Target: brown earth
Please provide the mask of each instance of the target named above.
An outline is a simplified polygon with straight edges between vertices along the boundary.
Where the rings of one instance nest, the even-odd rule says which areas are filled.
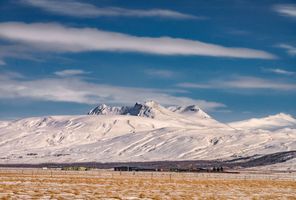
[[[116,172],[104,170],[89,171],[85,172],[79,171],[72,171],[25,169],[0,169],[0,199],[135,199],[179,199],[263,199],[296,199],[296,186],[295,175],[287,175],[245,174],[229,174],[185,173],[139,172]]]

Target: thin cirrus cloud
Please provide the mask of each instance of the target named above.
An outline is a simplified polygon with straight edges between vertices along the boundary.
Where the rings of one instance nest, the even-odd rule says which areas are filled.
[[[292,56],[296,56],[296,47],[288,44],[282,43],[280,44],[278,44],[277,47],[280,48],[285,49],[288,55]]]
[[[287,75],[289,76],[294,75],[296,74],[295,72],[282,69],[278,68],[263,68],[263,71],[274,73],[274,74]]]
[[[213,111],[216,109],[227,107],[223,104],[218,102],[213,102],[204,100],[188,98],[189,97],[176,96],[172,93],[180,93],[180,90],[164,90],[152,88],[127,87],[104,84],[94,83],[88,82],[76,76],[64,77],[55,76],[51,78],[45,78],[30,80],[20,74],[12,72],[2,72],[0,75],[0,99],[25,99],[41,101],[64,102],[71,102],[85,104],[95,104],[107,102],[111,104],[126,104],[128,105],[133,104],[137,101],[143,102],[152,99],[164,105],[178,105],[199,104],[204,109],[208,111]],[[151,99],[147,99],[148,96]]]
[[[287,82],[272,80],[261,78],[249,76],[238,76],[236,77],[223,80],[213,80],[206,83],[194,83],[186,82],[177,84],[177,86],[184,88],[201,89],[237,89],[241,90],[243,89],[248,90],[252,89],[253,90],[255,89],[260,90],[265,89],[269,90],[288,91],[292,91],[296,90],[296,83]]]
[[[0,44],[0,60],[1,60],[5,63],[4,59],[10,57],[8,58],[13,58],[29,60],[37,62],[40,62],[44,60],[44,57],[48,57],[49,55],[50,54],[45,55],[40,51],[36,51],[36,49],[33,49],[33,47],[28,48],[28,46],[20,44]]]
[[[0,67],[2,65],[6,65],[5,61],[4,61],[0,59]]]
[[[295,18],[296,18],[296,4],[281,4],[273,6],[274,10],[281,15],[284,16]]]
[[[90,18],[103,17],[101,16],[108,17],[153,17],[173,19],[205,19],[204,17],[200,17],[171,10],[163,9],[153,9],[147,10],[133,9],[129,9],[117,7],[98,7],[94,5],[87,3],[71,0],[66,0],[62,1],[56,0],[21,0],[20,2],[26,5],[36,7],[55,14],[76,17]]]
[[[67,70],[56,71],[54,74],[61,77],[67,77],[81,75],[85,75],[90,73],[91,72],[87,72],[83,70],[73,69],[65,69]]]
[[[172,78],[176,76],[178,74],[175,72],[170,70],[154,69],[147,69],[149,70],[145,70],[145,73],[149,76],[153,77],[166,78]]]
[[[220,45],[202,42],[201,41],[167,37],[140,37],[126,34],[104,31],[93,28],[76,28],[64,26],[56,23],[38,23],[28,24],[19,22],[7,22],[5,23],[0,23],[0,39],[5,39],[9,41],[28,46],[39,51],[64,52],[76,52],[99,51],[126,52],[133,52],[171,56],[175,55],[208,56],[218,57],[264,59],[275,59],[276,56],[265,51],[247,48],[233,47],[227,47]]]

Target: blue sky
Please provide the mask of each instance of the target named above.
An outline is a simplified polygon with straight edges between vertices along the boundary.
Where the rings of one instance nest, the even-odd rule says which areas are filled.
[[[131,0],[122,1],[116,0],[63,1],[51,0],[0,0],[0,119],[5,120],[31,116],[54,115],[84,114],[95,105],[102,103],[114,105],[130,105],[152,99],[166,105],[185,104],[197,104],[217,119],[224,122],[268,115],[284,112],[296,116],[296,1],[275,1],[269,0],[253,1],[249,0],[175,1],[161,0],[157,1]]]

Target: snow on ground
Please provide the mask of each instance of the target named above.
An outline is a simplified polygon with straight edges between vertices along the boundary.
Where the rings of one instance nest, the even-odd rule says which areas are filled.
[[[114,113],[116,109],[108,108],[112,112],[92,113],[94,115],[38,117],[0,123],[0,163],[32,163],[55,162],[88,162],[147,161],[178,160],[196,160],[231,159],[240,157],[269,154],[279,152],[296,150],[296,132],[294,124],[295,119],[288,115],[282,114],[265,118],[227,124],[220,123],[209,116],[196,106],[164,108],[155,102],[149,102],[143,105],[139,104],[134,105],[137,109],[124,114]]]

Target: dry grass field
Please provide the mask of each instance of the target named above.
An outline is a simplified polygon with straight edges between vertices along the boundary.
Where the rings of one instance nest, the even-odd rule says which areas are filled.
[[[280,175],[238,174],[207,174],[200,173],[196,174],[151,172],[126,172],[98,171],[77,172],[71,171],[47,170],[25,169],[27,170],[13,169],[0,169],[0,199],[107,199],[128,199],[132,200],[141,199],[153,199],[157,200],[164,199],[174,199],[178,200],[183,199],[240,199],[296,199],[296,186],[295,175],[289,174],[284,176]]]

